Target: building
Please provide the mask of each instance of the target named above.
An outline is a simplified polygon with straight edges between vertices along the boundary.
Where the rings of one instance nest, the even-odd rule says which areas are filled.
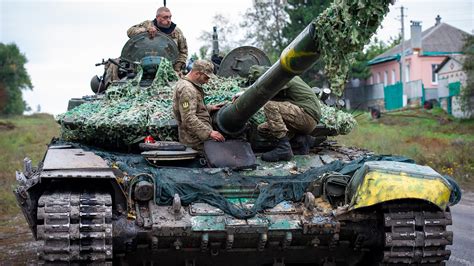
[[[366,83],[370,85],[382,84],[385,104],[384,108],[389,110],[400,108],[406,105],[418,105],[423,101],[434,99],[438,99],[438,85],[439,83],[437,70],[441,63],[449,56],[461,55],[465,38],[467,33],[446,23],[441,23],[441,17],[437,16],[435,25],[424,31],[422,29],[421,23],[416,21],[411,21],[411,39],[404,42],[378,56],[369,62],[371,72],[371,76]],[[404,82],[400,82],[402,78]]]
[[[455,117],[460,118],[468,118],[473,116],[473,106],[465,106],[464,111],[461,107],[462,103],[461,102],[460,95],[462,90],[467,84],[467,75],[463,69],[463,64],[466,57],[463,55],[453,55],[448,57],[440,64],[436,70],[438,77],[438,97],[442,108]],[[474,99],[470,101],[473,103]]]

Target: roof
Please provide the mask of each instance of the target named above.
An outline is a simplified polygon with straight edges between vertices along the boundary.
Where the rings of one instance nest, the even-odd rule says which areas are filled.
[[[422,56],[438,56],[454,54],[459,54],[462,52],[465,38],[468,33],[446,23],[441,23],[438,25],[433,26],[422,32]],[[369,65],[372,65],[400,58],[401,48],[401,44],[396,46],[369,61]],[[405,50],[405,55],[412,54],[411,39],[404,42]]]
[[[464,61],[466,56],[464,55],[453,55],[446,57],[440,64],[436,69],[435,72],[438,73],[443,67],[445,65],[451,60],[453,60],[457,62],[462,65],[463,65]]]

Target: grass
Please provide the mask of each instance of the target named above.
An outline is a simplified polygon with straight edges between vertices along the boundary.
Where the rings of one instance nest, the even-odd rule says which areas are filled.
[[[441,109],[425,110],[418,109],[408,111],[387,113],[377,120],[371,119],[369,115],[361,112],[357,118],[359,125],[350,135],[336,137],[339,143],[349,146],[362,147],[381,154],[394,154],[409,157],[415,160],[418,164],[427,165],[439,172],[454,177],[464,189],[474,189],[474,120],[458,120],[444,113]]]
[[[23,159],[28,156],[32,161],[34,167],[43,157],[47,148],[47,145],[53,137],[59,135],[59,126],[54,120],[53,115],[43,114],[36,114],[29,116],[23,116],[0,118],[0,206],[0,212],[2,216],[18,212],[19,210],[14,196],[12,192],[16,182],[15,177],[15,171],[23,169]]]

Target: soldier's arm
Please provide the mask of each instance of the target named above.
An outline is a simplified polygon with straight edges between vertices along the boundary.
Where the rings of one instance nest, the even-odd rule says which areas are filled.
[[[177,44],[178,46],[179,54],[174,67],[177,71],[181,69],[181,67],[185,65],[187,60],[188,52],[188,48],[186,39],[183,34],[181,30],[178,28],[176,29],[178,36],[178,40]]]
[[[152,26],[153,26],[152,22],[147,20],[139,24],[133,26],[128,29],[127,32],[128,37],[131,38],[138,34],[145,32],[147,32],[147,29]]]
[[[209,138],[212,128],[200,121],[196,114],[197,110],[197,96],[195,92],[188,88],[183,88],[179,97],[179,102],[178,102],[180,114],[181,116],[182,126],[191,131],[201,140],[205,140]]]

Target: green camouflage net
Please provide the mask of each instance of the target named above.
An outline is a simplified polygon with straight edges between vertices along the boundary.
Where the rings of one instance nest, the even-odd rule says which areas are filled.
[[[389,10],[389,0],[355,0],[351,1],[345,0],[336,0],[325,11],[314,20],[316,27],[314,36],[315,36],[322,57],[325,63],[325,71],[330,81],[332,90],[336,95],[341,96],[344,89],[347,74],[352,63],[354,53],[363,49],[364,45],[368,43],[371,37],[376,31],[383,19]]]
[[[124,82],[116,82],[107,89],[106,93],[102,98],[87,102],[57,117],[57,121],[61,126],[62,138],[69,141],[75,141],[105,146],[120,147],[141,141],[145,136],[150,135],[159,140],[178,141],[178,136],[176,124],[173,115],[172,106],[173,84],[178,79],[169,60],[163,59],[160,65],[154,80],[149,87],[141,87],[140,82],[142,78],[143,72],[140,68],[135,78]],[[245,80],[241,78],[232,78],[216,77],[203,87],[206,94],[204,100],[206,104],[230,103],[234,95],[241,90]],[[322,121],[328,128],[334,129],[340,134],[347,134],[357,124],[352,116],[331,107],[323,107]],[[262,108],[251,118],[250,122],[257,124],[265,122],[265,118]]]

